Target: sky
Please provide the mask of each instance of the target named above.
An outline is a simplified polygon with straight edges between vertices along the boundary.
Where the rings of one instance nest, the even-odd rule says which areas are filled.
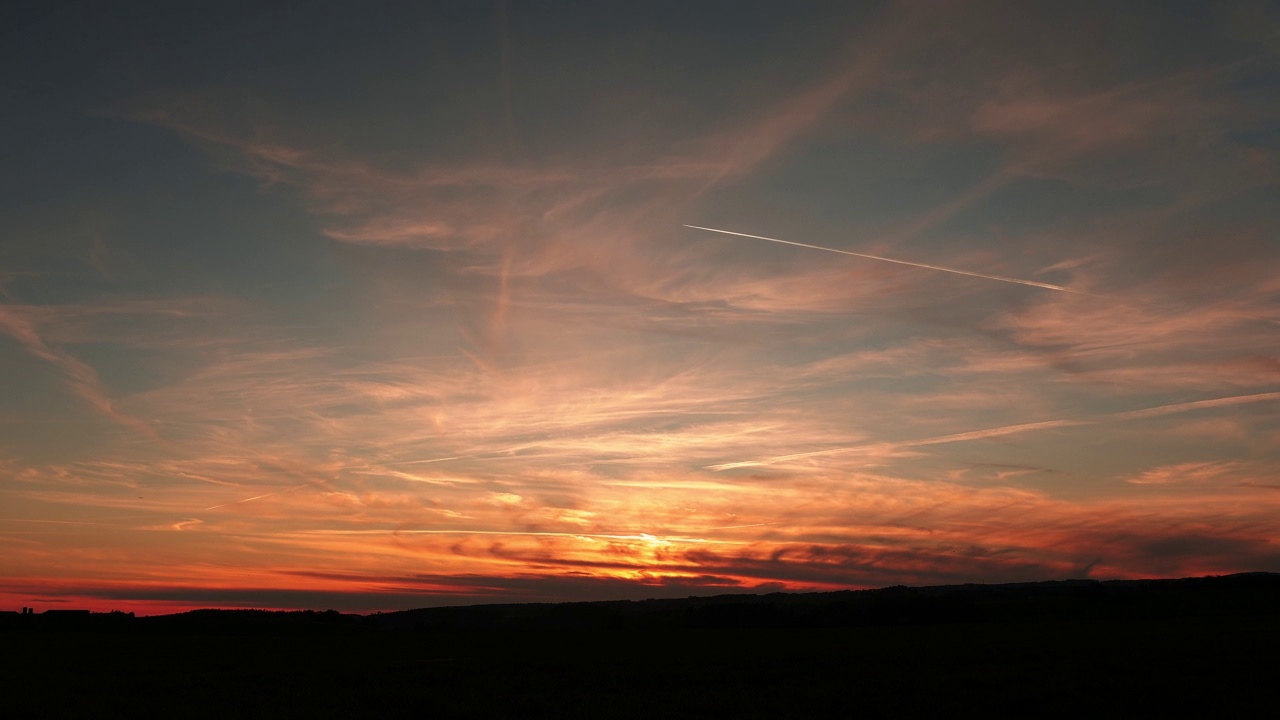
[[[313,608],[359,612],[474,603],[621,599],[915,585],[1182,576],[1280,570],[1280,18],[1275,4],[1243,2],[478,2],[124,2],[6,2],[0,22],[0,388],[0,605],[164,613],[199,607]]]

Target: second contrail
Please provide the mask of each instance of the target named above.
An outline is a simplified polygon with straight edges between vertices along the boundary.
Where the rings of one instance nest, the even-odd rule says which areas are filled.
[[[868,259],[980,278],[1029,286],[1081,295],[1093,296],[1091,294],[1057,285],[1028,280],[974,272],[970,271],[890,258],[774,238],[744,233],[685,224],[685,227],[726,234],[763,240]]]

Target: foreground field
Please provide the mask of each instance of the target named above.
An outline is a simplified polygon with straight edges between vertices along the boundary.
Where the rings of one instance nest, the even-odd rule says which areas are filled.
[[[827,629],[698,629],[675,632],[482,632],[468,635],[395,632],[320,634],[136,634],[67,632],[15,633],[5,636],[4,702],[7,717],[440,717],[938,717],[975,709],[1007,716],[1218,714],[1241,712],[1264,697],[1273,681],[1278,622],[1225,617],[1175,625],[1159,622],[1032,624],[973,624]]]
[[[992,586],[974,585],[811,594],[780,594],[634,602],[503,605],[426,609],[360,617],[330,612],[203,611],[151,618],[54,612],[0,617],[0,706],[4,717],[269,718],[372,717],[413,718],[604,718],[949,717],[976,713],[1001,717],[1251,716],[1271,704],[1280,629],[1280,576],[1256,573],[1228,577],[1149,581],[1075,581]]]

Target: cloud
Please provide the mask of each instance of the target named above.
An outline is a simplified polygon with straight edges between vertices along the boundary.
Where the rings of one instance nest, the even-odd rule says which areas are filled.
[[[1087,16],[1052,7],[904,3],[853,12],[819,31],[771,9],[748,59],[719,35],[653,24],[603,62],[579,62],[580,38],[530,36],[574,61],[549,88],[521,74],[563,67],[523,47],[516,13],[506,77],[469,50],[416,74],[362,60],[326,77],[326,98],[357,77],[361,101],[330,104],[290,81],[177,83],[99,121],[135,136],[103,169],[87,161],[61,176],[103,207],[105,246],[139,264],[104,287],[83,286],[37,252],[53,231],[40,221],[20,251],[4,253],[9,294],[44,304],[0,304],[1,364],[52,369],[75,406],[27,414],[42,399],[21,380],[2,388],[17,409],[0,414],[0,545],[9,561],[5,586],[94,603],[326,605],[380,610],[436,602],[624,597],[706,590],[805,589],[927,583],[1212,572],[1274,567],[1277,366],[1274,225],[1267,212],[1276,163],[1263,129],[1272,103],[1252,90],[1269,62],[1254,45],[1223,41],[1223,27],[1115,6]],[[937,263],[914,268],[701,233],[680,225],[732,216],[765,234]],[[161,183],[184,201],[158,208],[142,178],[167,151]],[[1099,42],[1095,26],[1114,27],[1125,42]],[[172,135],[204,153],[176,153]]]
[[[710,470],[721,471],[747,467],[766,466],[789,461],[827,455],[852,453],[874,455],[894,452],[902,448],[966,442],[1050,429],[1086,426],[1107,422],[1118,422],[1151,418],[1204,409],[1227,407],[1260,402],[1272,402],[1280,400],[1280,391],[1227,397],[1173,404],[1115,413],[1109,415],[1085,419],[1058,419],[1004,426],[938,436],[798,453],[756,460],[717,464],[705,467]]]
[[[1011,329],[1015,341],[1028,346],[1058,349],[1083,358],[1130,358],[1145,352],[1166,352],[1182,350],[1206,340],[1216,342],[1216,350],[1255,353],[1265,352],[1265,345],[1255,336],[1245,331],[1267,320],[1273,311],[1259,300],[1247,302],[1228,302],[1206,307],[1174,309],[1155,306],[1144,303],[1092,304],[1087,300],[1075,303],[1041,303],[999,318],[1000,327]]]
[[[1192,462],[1158,466],[1129,477],[1125,481],[1133,484],[1144,485],[1160,485],[1172,483],[1201,483],[1220,480],[1238,474],[1242,466],[1241,462],[1232,461],[1228,462]]]
[[[0,305],[0,329],[14,339],[29,353],[53,365],[61,371],[68,389],[85,401],[99,413],[119,424],[151,437],[155,436],[154,430],[146,422],[118,411],[100,385],[96,371],[90,366],[66,352],[51,346],[37,332],[37,323],[42,314],[38,308],[10,305]]]

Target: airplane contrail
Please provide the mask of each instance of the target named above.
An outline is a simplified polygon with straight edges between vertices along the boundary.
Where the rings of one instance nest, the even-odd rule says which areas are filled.
[[[1187,402],[1129,411],[1117,412],[1086,419],[1062,419],[1012,425],[954,434],[899,441],[890,441],[777,456],[762,459],[724,463],[704,466],[704,469],[720,472],[739,468],[768,466],[787,461],[827,455],[890,450],[901,448],[945,444],[1017,434],[1042,429],[1085,426],[1158,417],[1197,410],[1280,400],[1280,392],[1267,392]]]
[[[776,522],[766,522],[764,523],[755,523],[738,525],[724,526],[706,528],[706,530],[713,530],[734,529],[769,526],[779,524]]]
[[[980,278],[1094,297],[1099,296],[1062,286],[1035,281],[969,271],[867,254],[750,234],[686,224],[685,227],[720,233],[757,239],[874,260]]]
[[[299,485],[282,490],[272,492],[256,496],[209,507],[203,510],[208,511],[225,507],[232,505],[244,503],[287,492],[301,488],[308,484],[304,483]]]
[[[825,455],[896,450],[902,448],[954,443],[1017,434],[1033,430],[1075,426],[1092,424],[1097,421],[1061,420],[1044,421],[998,427],[960,433],[898,441],[890,441],[783,455],[764,459],[732,462],[706,466],[703,468],[719,472],[738,468],[766,466],[788,461],[803,459]]]
[[[429,464],[475,457],[474,455],[465,455],[461,456],[453,456],[427,459],[404,461],[389,463],[384,463],[384,466],[395,466],[421,464]]]
[[[1275,400],[1280,400],[1280,392],[1266,392],[1253,394],[1233,396],[1173,404],[1137,410],[1114,413],[1105,418],[1109,420],[1128,420],[1162,416],[1199,409],[1221,407]]]

